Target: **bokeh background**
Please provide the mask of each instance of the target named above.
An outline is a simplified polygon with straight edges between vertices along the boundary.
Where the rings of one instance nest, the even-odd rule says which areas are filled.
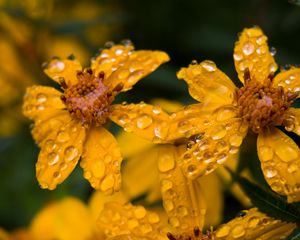
[[[35,176],[35,166],[38,150],[30,135],[30,123],[21,114],[22,97],[26,87],[33,84],[54,85],[43,72],[41,64],[55,56],[66,57],[73,53],[84,65],[89,66],[89,61],[107,41],[119,42],[124,39],[131,39],[137,49],[156,49],[165,51],[171,56],[171,61],[137,84],[134,89],[122,95],[118,101],[136,102],[143,101],[148,102],[155,98],[164,98],[178,101],[184,104],[192,102],[184,82],[176,80],[176,73],[181,67],[186,66],[194,59],[200,61],[207,59],[215,61],[217,65],[237,83],[237,79],[232,58],[234,44],[240,31],[245,27],[260,26],[268,37],[270,46],[274,46],[276,50],[276,61],[282,66],[300,63],[300,8],[297,1],[277,0],[222,1],[176,0],[112,0],[83,0],[0,0],[0,226],[8,230],[27,225],[38,210],[48,202],[69,195],[77,196],[86,201],[89,197],[92,191],[87,181],[83,179],[81,170],[78,166],[70,177],[54,191],[40,189]],[[241,153],[240,168],[247,167],[258,182],[264,184],[256,154],[255,139],[250,136]],[[224,220],[229,219],[242,207],[226,188],[224,188]],[[117,132],[116,126],[111,126],[113,131]]]

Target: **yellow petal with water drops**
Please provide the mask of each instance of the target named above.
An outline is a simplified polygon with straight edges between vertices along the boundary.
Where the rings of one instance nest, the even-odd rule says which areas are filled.
[[[179,234],[183,232],[188,233],[193,232],[195,226],[202,230],[204,223],[204,218],[206,211],[206,205],[203,197],[201,188],[198,181],[189,179],[185,177],[180,166],[178,149],[174,146],[171,145],[159,146],[158,159],[158,165],[163,203],[164,208],[168,216],[168,221],[170,225],[175,231],[172,231],[172,234]]]
[[[83,143],[85,139],[85,135],[86,130],[80,123],[73,121],[67,122],[59,128],[54,130],[50,133],[46,137],[41,144],[41,150],[38,157],[38,161],[36,165],[36,175],[39,182],[41,188],[46,188],[51,190],[55,189],[57,185],[64,181],[74,169],[81,155]]]
[[[30,231],[33,235],[33,239],[41,239],[49,240],[53,239],[68,240],[96,239],[98,238],[93,238],[94,234],[95,226],[89,210],[82,202],[77,199],[72,197],[68,197],[56,202],[51,203],[45,207],[37,214],[33,220],[30,225]]]
[[[242,119],[236,118],[233,118],[222,121],[214,121],[209,128],[207,128],[203,134],[193,141],[187,144],[186,148],[186,152],[181,156],[182,160],[182,165],[184,172],[189,178],[194,179],[200,176],[205,175],[210,173],[217,168],[225,163],[230,156],[237,153],[241,144],[248,130],[248,126],[244,123]]]
[[[69,86],[76,84],[78,81],[77,76],[77,72],[82,70],[82,67],[80,63],[77,59],[63,59],[55,58],[50,61],[50,62],[46,64],[44,71],[50,78],[60,84],[61,84],[64,80],[68,87]]]
[[[123,234],[125,235],[121,235],[113,237],[108,238],[105,240],[151,240],[153,239],[156,240],[150,236],[146,237],[147,236],[141,237],[137,237],[133,235],[129,234]]]
[[[184,106],[181,103],[173,100],[169,100],[161,98],[156,98],[150,101],[152,102],[149,102],[153,105],[159,106],[167,112],[170,113],[175,112],[182,108]]]
[[[221,71],[217,67],[214,62],[210,61],[204,61],[199,64],[190,64],[188,68],[183,68],[177,73],[177,77],[187,82],[189,90],[190,95],[196,100],[206,105],[210,104],[211,108],[215,108],[222,105],[231,104],[234,100],[234,96],[236,88],[231,80]]]
[[[139,197],[142,195],[146,194],[146,200],[154,201],[159,200],[161,196],[160,191],[156,191],[159,189],[159,183],[157,165],[158,148],[152,144],[152,148],[150,148],[141,153],[137,154],[126,161],[122,170],[122,178],[124,191],[129,195],[131,199]],[[131,142],[131,146],[134,148],[135,144],[134,142]],[[138,140],[140,138],[135,138]]]
[[[227,223],[222,225],[217,228],[213,235],[213,240],[253,240],[257,239],[264,240],[277,240],[284,239],[296,228],[296,224],[283,222],[282,221],[271,218],[264,214],[260,212],[255,208],[251,208],[253,209],[241,211],[236,218],[232,220]]]
[[[84,176],[90,183],[92,187],[105,193],[110,194],[120,189],[121,181],[120,170],[122,158],[121,153],[116,140],[114,136],[108,131],[102,127],[94,127],[96,128],[91,128],[88,132],[84,146],[82,159],[80,164],[84,171]]]
[[[285,92],[291,91],[289,92],[299,94],[297,97],[299,98],[300,96],[300,68],[298,67],[291,67],[290,69],[286,71],[282,71],[278,74],[277,74],[273,80],[273,86],[275,87],[280,86],[284,88]]]
[[[133,47],[131,46],[116,45],[109,49],[103,50],[101,53],[92,64],[92,68],[96,70],[96,74],[103,70],[104,74],[105,74],[104,85],[108,86],[111,90],[118,86],[122,85],[121,91],[126,91],[132,88],[133,85],[141,79],[149,74],[159,67],[163,63],[169,60],[169,56],[165,53],[160,51],[149,51],[143,50],[137,51],[133,51]]]
[[[0,228],[0,239],[3,240],[9,240],[9,233],[7,233],[4,229]]]
[[[257,149],[259,158],[261,162],[261,166],[266,180],[272,189],[274,191],[282,195],[286,195],[288,198],[288,202],[296,202],[300,200],[300,173],[299,169],[300,165],[300,152],[299,148],[295,142],[288,136],[280,130],[274,127],[270,129],[265,131],[258,135],[257,144]]]
[[[244,74],[246,69],[249,69],[251,77],[263,83],[267,79],[270,74],[274,74],[278,67],[273,57],[273,53],[269,51],[269,48],[267,42],[267,38],[259,27],[254,27],[252,28],[245,28],[239,37],[239,40],[235,43],[234,54],[233,56],[236,70],[239,78],[242,83],[244,83]]]
[[[294,108],[290,107],[290,108],[286,110],[286,116],[284,124],[287,131],[291,131],[295,133],[300,136],[300,109],[298,108]]]
[[[134,206],[130,203],[126,204],[122,204],[117,202],[111,202],[106,204],[103,211],[102,211],[98,220],[98,224],[101,229],[104,229],[105,234],[109,237],[114,237],[122,235],[130,235],[138,239],[147,237],[151,236],[151,239],[164,240],[166,239],[167,231],[169,230],[166,230],[167,224],[162,221],[157,213],[148,211],[142,206]]]
[[[59,111],[65,107],[65,105],[59,97],[63,94],[57,90],[51,87],[34,85],[28,88],[27,89],[24,97],[24,101],[22,109],[24,115],[32,120],[45,119],[52,115],[55,115]]]
[[[126,105],[116,104],[111,106],[110,111],[109,118],[114,122],[123,128],[128,132],[132,132],[146,139],[157,142],[165,142],[164,140],[168,132],[168,125],[169,115],[163,111],[160,107],[156,106],[149,105],[142,102],[138,104],[130,104]]]

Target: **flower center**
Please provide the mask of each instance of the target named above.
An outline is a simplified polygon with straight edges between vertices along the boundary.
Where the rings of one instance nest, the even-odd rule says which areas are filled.
[[[237,102],[239,110],[239,114],[243,119],[249,123],[249,127],[251,128],[253,132],[258,133],[265,128],[269,126],[273,126],[284,125],[284,122],[287,117],[285,113],[288,108],[293,101],[298,95],[290,92],[285,93],[282,87],[273,87],[272,82],[273,76],[269,76],[264,83],[259,82],[254,79],[251,79],[249,70],[246,69],[244,76],[245,87],[240,88],[237,92]]]
[[[80,120],[84,126],[88,126],[92,124],[97,125],[95,126],[103,125],[106,121],[109,111],[109,107],[113,100],[116,94],[123,87],[117,88],[111,91],[103,84],[104,74],[103,72],[100,72],[98,76],[95,75],[92,69],[86,69],[77,73],[78,83],[70,86],[66,86],[66,84],[62,84],[64,89],[64,93],[61,98],[66,105],[67,109],[71,115],[73,117]]]
[[[192,233],[188,234],[188,233],[179,234],[175,235],[169,232],[167,234],[168,239],[171,240],[211,240],[212,238],[212,233],[209,231],[208,230],[206,234],[202,234],[199,228],[197,227],[195,227]]]

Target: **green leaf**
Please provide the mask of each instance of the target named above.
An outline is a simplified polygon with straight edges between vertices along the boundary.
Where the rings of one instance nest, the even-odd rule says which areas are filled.
[[[287,239],[288,240],[300,240],[300,227],[297,228],[291,233]]]
[[[276,219],[280,219],[280,220],[289,222],[300,223],[300,209],[296,205],[287,203],[285,198],[280,196],[277,194],[271,191],[261,187],[251,182],[243,177],[239,176],[227,168],[227,169],[231,174],[234,180],[236,180],[240,185],[253,204],[255,206],[262,212],[266,213],[267,215]]]

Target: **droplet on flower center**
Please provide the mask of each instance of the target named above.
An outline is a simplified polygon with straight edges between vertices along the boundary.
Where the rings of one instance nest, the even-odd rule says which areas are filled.
[[[283,87],[276,87],[272,86],[272,75],[267,79],[263,83],[258,81],[257,82],[255,78],[251,78],[250,73],[247,68],[244,75],[245,83],[244,87],[240,88],[237,92],[237,102],[239,110],[239,114],[249,125],[253,132],[258,133],[268,126],[275,126],[284,125],[284,122],[287,117],[286,111],[295,98],[297,96],[291,96],[291,92],[284,92]]]
[[[68,86],[65,89],[64,93],[61,98],[63,102],[64,101],[69,112],[73,117],[81,121],[83,125],[88,126],[92,124],[97,125],[95,126],[103,125],[106,121],[108,114],[110,105],[114,99],[115,95],[122,89],[122,86],[118,86],[118,87],[111,91],[103,83],[104,75],[101,71],[97,77],[92,69],[86,69],[77,73],[78,83],[74,85]]]

